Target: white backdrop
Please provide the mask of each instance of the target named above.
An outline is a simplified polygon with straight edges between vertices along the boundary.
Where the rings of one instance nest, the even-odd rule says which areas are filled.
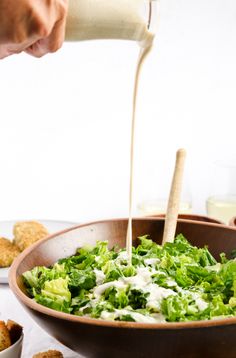
[[[128,201],[128,177],[131,101],[135,62],[137,57],[137,45],[128,42],[112,41],[65,44],[62,51],[39,60],[23,54],[0,61],[0,68],[0,219],[42,218],[81,221],[106,217],[127,215]],[[191,191],[194,213],[205,213],[205,201],[211,186],[210,166],[218,158],[235,157],[236,77],[236,0],[162,0],[160,26],[153,51],[146,63],[142,75],[138,106],[137,143],[135,173],[135,204],[146,198],[156,197],[169,184],[176,148],[186,147],[188,155],[185,190]]]

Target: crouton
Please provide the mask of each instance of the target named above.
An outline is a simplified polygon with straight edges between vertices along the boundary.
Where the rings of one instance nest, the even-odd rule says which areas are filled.
[[[32,358],[63,358],[63,356],[61,352],[56,350],[48,350],[47,352],[43,352],[35,354]]]
[[[23,330],[22,326],[17,323],[16,322],[12,320],[8,320],[6,325],[8,330],[10,334],[11,344],[13,344],[21,337],[22,331]]]
[[[15,258],[20,254],[20,251],[18,247],[13,243],[9,240],[1,237],[0,240],[0,267],[9,267],[12,263]]]
[[[14,225],[13,230],[14,238],[14,242],[19,248],[22,251],[26,248],[34,243],[39,240],[44,238],[48,235],[48,231],[47,230],[41,223],[34,221],[29,221],[27,222],[19,222]]]
[[[11,343],[10,335],[6,325],[4,321],[0,321],[0,351],[2,351],[10,347]]]

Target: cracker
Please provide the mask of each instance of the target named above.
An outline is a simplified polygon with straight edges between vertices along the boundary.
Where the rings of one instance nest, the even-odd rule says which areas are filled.
[[[2,237],[0,237],[0,267],[9,267],[12,263],[15,258],[20,254],[20,250],[19,249],[14,243],[7,239]]]
[[[49,234],[47,230],[41,223],[34,221],[26,221],[24,222],[18,222],[14,225],[13,230],[14,238],[14,242],[19,248],[22,251],[26,248],[31,245],[37,241],[42,239],[46,237]]]

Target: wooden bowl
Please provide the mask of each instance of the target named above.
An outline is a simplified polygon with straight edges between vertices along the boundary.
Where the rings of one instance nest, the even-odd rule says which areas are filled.
[[[38,265],[50,265],[59,259],[74,254],[76,249],[86,243],[95,244],[97,240],[108,240],[110,246],[117,244],[123,247],[125,243],[127,224],[127,219],[115,219],[105,221],[95,222],[78,226],[53,235],[35,244],[23,252],[14,262],[11,268],[9,278],[10,286],[17,298],[39,325],[61,342],[75,351],[87,357],[116,358],[152,357],[169,358],[195,358],[204,357],[211,358],[236,358],[236,317],[206,321],[175,323],[159,323],[155,324],[128,322],[112,322],[74,316],[66,313],[58,312],[38,304],[27,296],[21,277],[22,273]],[[219,224],[179,220],[176,233],[183,233],[192,244],[202,247],[207,244],[213,255],[217,258],[223,250],[228,255],[236,246],[236,229]],[[164,218],[139,218],[133,220],[133,244],[137,244],[137,236],[149,234],[154,241],[161,243],[164,224]]]
[[[230,226],[236,227],[236,216],[232,218],[229,223]]]
[[[179,214],[178,217],[180,219],[190,220],[197,221],[206,222],[210,223],[223,224],[223,222],[219,220],[206,216],[196,214],[192,214],[193,213],[189,214]],[[160,217],[165,218],[165,214],[155,214],[157,215],[146,216],[149,217]]]

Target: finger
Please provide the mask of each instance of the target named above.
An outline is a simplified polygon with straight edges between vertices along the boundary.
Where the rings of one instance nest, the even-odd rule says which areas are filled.
[[[22,52],[24,50],[22,49],[12,49],[10,48],[6,45],[0,47],[0,60],[5,58],[14,54],[18,54]]]
[[[64,15],[64,17],[56,22],[52,31],[48,37],[43,39],[41,39],[36,42],[26,49],[25,52],[35,57],[41,57],[50,52],[50,53],[55,52],[61,47],[64,41],[65,33],[66,22],[66,18]]]
[[[10,55],[8,49],[2,46],[0,48],[0,59],[4,59],[6,57]]]
[[[6,44],[0,45],[0,59],[3,59],[14,54],[18,54],[22,53],[25,49],[31,46],[35,41],[35,36],[33,36],[33,39],[29,39],[23,43],[21,44]]]

